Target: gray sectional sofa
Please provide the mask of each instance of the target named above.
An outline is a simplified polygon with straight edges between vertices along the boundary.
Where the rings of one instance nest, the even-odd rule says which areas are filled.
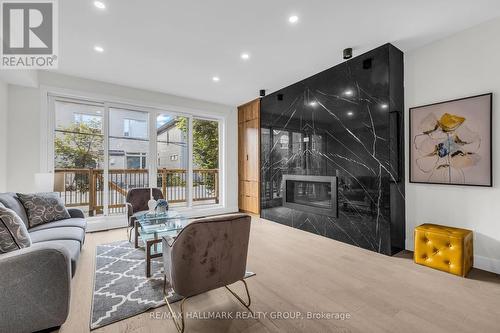
[[[15,211],[23,221],[28,229],[32,243],[30,247],[0,255],[0,287],[2,291],[0,299],[0,332],[32,332],[62,325],[66,320],[69,310],[71,290],[71,278],[75,273],[80,252],[85,239],[86,221],[83,212],[78,209],[68,209],[71,218],[29,228],[27,213],[15,193],[0,193],[0,204]]]

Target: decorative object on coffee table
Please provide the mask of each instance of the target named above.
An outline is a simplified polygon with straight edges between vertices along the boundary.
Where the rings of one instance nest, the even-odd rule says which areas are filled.
[[[153,194],[153,188],[150,188],[150,198],[148,202],[148,206],[149,210],[150,213],[154,212],[157,204],[157,201],[154,199]]]
[[[157,202],[155,209],[155,212],[158,213],[165,213],[168,211],[169,207],[168,201],[164,199],[159,199]]]
[[[492,93],[417,107],[410,109],[410,182],[459,185],[492,186]]]

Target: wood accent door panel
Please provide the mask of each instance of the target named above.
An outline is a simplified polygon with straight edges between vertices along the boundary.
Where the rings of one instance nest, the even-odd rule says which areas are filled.
[[[240,194],[243,195],[253,197],[257,197],[256,194],[258,193],[258,189],[259,185],[258,182],[248,181],[240,181],[240,185],[239,183],[240,189]]]
[[[260,213],[260,117],[260,99],[255,100],[243,105],[238,108],[238,163],[239,185],[239,210],[256,214]]]
[[[259,212],[255,212],[255,209],[259,207],[259,199],[254,197],[244,196],[240,196],[240,210],[246,212],[257,214],[259,214]]]
[[[238,170],[239,180],[246,180],[247,176],[247,169],[245,165],[246,165],[246,160],[247,152],[246,154],[245,133],[245,122],[242,122],[238,124]]]
[[[245,145],[244,143],[245,149],[246,158],[245,165],[245,180],[251,181],[258,182],[260,173],[259,156],[260,149],[259,145],[260,128],[259,119],[254,119],[245,122],[245,128],[244,126],[245,135],[244,133]]]

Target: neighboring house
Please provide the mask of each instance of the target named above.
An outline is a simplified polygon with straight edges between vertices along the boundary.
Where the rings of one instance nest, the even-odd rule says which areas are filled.
[[[109,163],[110,169],[148,169],[148,164],[147,160],[149,149],[148,114],[146,113],[121,109],[110,109],[109,118]]]
[[[187,141],[186,134],[176,126],[176,119],[172,119],[161,126],[157,130],[157,139],[158,143],[157,147],[158,161],[158,168],[175,169],[187,169],[188,154],[187,153]]]
[[[109,169],[147,169],[149,165],[148,159],[149,151],[148,113],[121,109],[111,109],[109,123]],[[176,126],[176,118],[166,117],[158,117],[157,130],[157,147],[158,169],[187,169],[187,141],[186,134]],[[61,110],[57,114],[57,128],[62,129],[67,128],[73,124],[84,123],[97,125],[102,128],[103,119],[99,109],[94,110],[92,106],[74,104],[61,105]],[[99,162],[96,168],[104,168]]]

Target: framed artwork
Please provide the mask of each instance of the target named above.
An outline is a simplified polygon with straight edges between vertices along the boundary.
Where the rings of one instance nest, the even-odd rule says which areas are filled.
[[[410,183],[445,184],[449,185],[492,186],[492,93],[481,95],[422,106],[410,108],[409,115],[410,138],[409,142],[410,166]]]

